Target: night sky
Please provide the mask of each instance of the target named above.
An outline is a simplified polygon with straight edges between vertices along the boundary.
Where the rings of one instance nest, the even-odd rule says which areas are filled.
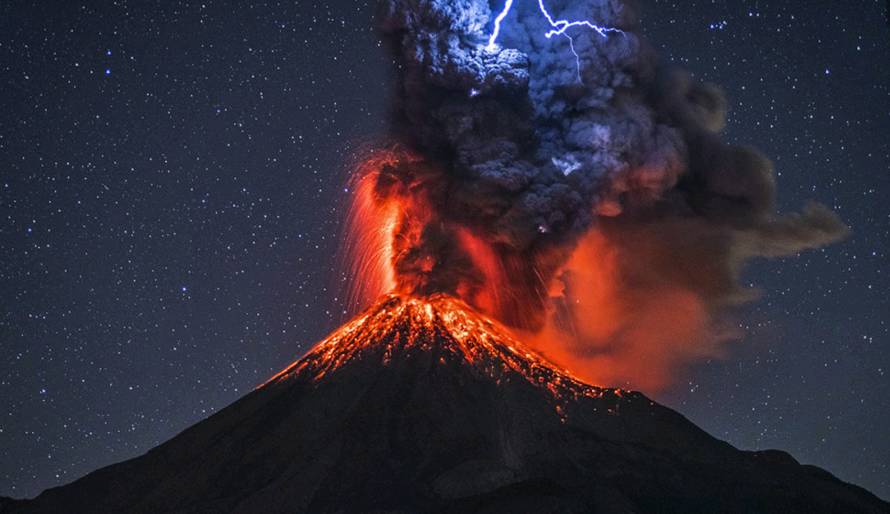
[[[155,2],[0,2],[0,495],[24,497],[75,479],[96,468],[141,454],[241,396],[290,362],[344,320],[343,285],[336,258],[347,195],[344,189],[350,160],[384,131],[388,94],[387,59],[373,29],[374,2]],[[724,88],[731,102],[727,140],[756,146],[776,161],[781,211],[799,210],[810,199],[830,205],[853,230],[845,242],[793,258],[753,263],[744,281],[763,290],[762,298],[736,314],[745,333],[726,360],[703,363],[655,398],[677,409],[711,433],[742,448],[780,448],[890,499],[890,341],[887,258],[890,247],[890,40],[885,1],[642,1],[644,31],[667,59]]]

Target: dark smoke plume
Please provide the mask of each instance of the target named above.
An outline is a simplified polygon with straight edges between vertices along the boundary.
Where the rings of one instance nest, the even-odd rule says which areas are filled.
[[[688,318],[696,318],[691,332],[671,335],[695,340],[687,354],[693,357],[717,354],[718,331],[713,321],[716,310],[751,296],[736,283],[742,264],[751,257],[789,255],[839,239],[847,229],[828,208],[812,204],[796,215],[780,216],[775,213],[775,186],[771,162],[755,150],[720,141],[728,103],[716,87],[694,81],[688,74],[662,66],[651,47],[639,36],[635,11],[621,0],[553,0],[544,3],[555,19],[589,20],[624,31],[603,36],[583,26],[567,30],[568,37],[544,37],[551,27],[535,0],[516,0],[494,49],[486,47],[494,16],[487,0],[382,0],[379,26],[392,50],[397,83],[392,110],[391,137],[408,158],[387,164],[375,178],[375,195],[411,206],[399,222],[394,267],[404,288],[416,293],[445,292],[456,293],[516,329],[550,334],[543,350],[566,362],[596,367],[598,359],[620,360],[650,318],[657,324],[671,323],[672,305],[658,302],[659,294],[692,299]],[[592,310],[602,312],[616,307],[592,304],[590,287],[600,287],[598,300],[622,305],[617,325],[589,334],[575,326]],[[581,287],[586,273],[600,266],[610,269],[608,278],[587,277],[600,285]],[[631,380],[633,373],[616,373],[608,379]],[[639,349],[626,357],[638,359],[652,349]],[[653,345],[676,344],[658,340]]]

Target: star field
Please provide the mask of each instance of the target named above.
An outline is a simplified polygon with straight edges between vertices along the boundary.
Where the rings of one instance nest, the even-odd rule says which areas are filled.
[[[731,102],[726,137],[732,143],[753,145],[775,161],[780,210],[791,211],[814,199],[833,208],[851,229],[851,236],[839,244],[791,258],[754,263],[743,279],[763,292],[760,300],[741,310],[740,325],[745,334],[728,360],[701,365],[686,384],[662,398],[708,431],[743,448],[781,448],[805,463],[814,463],[885,498],[890,497],[890,439],[886,437],[890,413],[890,338],[888,327],[890,277],[887,272],[890,212],[885,199],[890,190],[890,57],[890,32],[886,22],[884,1],[821,5],[818,9],[787,2],[658,2],[645,4],[645,28],[665,58],[693,71],[699,79],[721,85]]]
[[[88,5],[69,2],[6,2],[0,13],[0,263],[0,495],[24,497],[73,480],[101,466],[138,455],[235,400],[297,357],[345,318],[337,256],[349,159],[385,130],[388,61],[373,30],[374,2],[159,2],[140,4],[119,1]],[[781,209],[791,212],[811,199],[830,205],[852,229],[844,242],[794,258],[757,262],[746,270],[744,280],[762,291],[761,299],[734,312],[745,335],[724,360],[700,364],[660,398],[713,434],[743,448],[780,448],[890,499],[890,341],[887,261],[890,241],[890,35],[883,1],[864,0],[808,7],[798,2],[641,1],[644,31],[664,58],[725,89],[731,105],[726,139],[755,146],[775,160]]]

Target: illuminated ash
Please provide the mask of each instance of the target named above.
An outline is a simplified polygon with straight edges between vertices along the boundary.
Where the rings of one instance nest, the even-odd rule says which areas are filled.
[[[732,320],[732,307],[753,299],[751,286],[741,281],[746,263],[755,258],[792,256],[840,240],[848,231],[837,215],[825,206],[810,204],[797,213],[779,213],[773,164],[755,149],[731,143],[722,136],[730,103],[720,90],[661,60],[642,34],[635,2],[622,0],[380,0],[379,29],[385,44],[392,51],[393,91],[384,163],[375,158],[357,171],[358,220],[349,283],[358,284],[362,294],[351,296],[350,308],[365,306],[383,293],[450,294],[513,329],[526,331],[523,339],[588,381],[654,391],[680,381],[690,363],[726,356],[729,342],[742,336]]]

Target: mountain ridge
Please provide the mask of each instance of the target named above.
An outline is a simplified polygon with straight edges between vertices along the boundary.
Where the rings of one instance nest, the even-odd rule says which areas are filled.
[[[654,402],[641,393],[587,385],[518,343],[496,324],[452,297],[413,298],[393,295],[386,297],[321,342],[305,356],[238,401],[139,457],[98,470],[70,484],[47,490],[33,500],[0,501],[1,513],[97,512],[198,514],[208,512],[510,512],[685,513],[890,512],[888,505],[865,490],[840,481],[822,469],[801,465],[784,451],[743,452],[707,434],[678,413]]]

